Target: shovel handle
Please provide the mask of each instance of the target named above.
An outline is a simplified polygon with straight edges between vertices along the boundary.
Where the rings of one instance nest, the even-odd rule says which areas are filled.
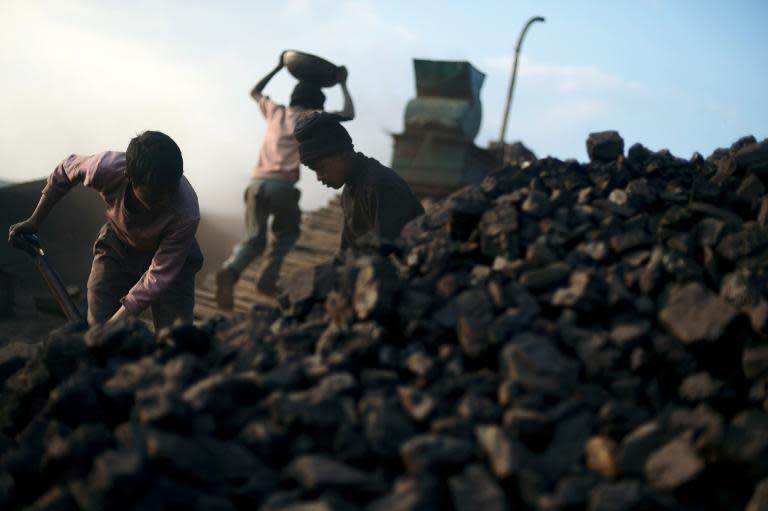
[[[84,319],[79,310],[67,292],[65,287],[59,275],[48,261],[39,238],[36,234],[20,234],[13,237],[11,241],[14,247],[23,251],[32,257],[36,265],[52,294],[67,318],[72,321],[82,321]]]

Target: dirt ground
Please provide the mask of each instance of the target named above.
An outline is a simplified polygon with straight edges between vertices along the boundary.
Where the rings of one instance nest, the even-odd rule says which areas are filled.
[[[0,318],[0,347],[14,342],[37,343],[47,338],[48,333],[52,330],[62,326],[66,323],[66,319],[61,316],[43,313],[13,318]]]

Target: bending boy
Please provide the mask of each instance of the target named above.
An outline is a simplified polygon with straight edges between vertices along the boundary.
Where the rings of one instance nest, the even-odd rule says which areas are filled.
[[[61,162],[49,177],[37,207],[29,218],[10,227],[9,239],[18,234],[36,232],[57,202],[78,182],[97,191],[105,202],[107,222],[102,228],[94,245],[94,257],[88,281],[88,324],[102,323],[141,313],[146,307],[151,307],[155,329],[167,326],[177,319],[189,322],[193,321],[194,295],[194,277],[202,265],[203,257],[195,238],[200,218],[197,197],[190,183],[183,175],[183,162],[180,149],[172,139],[161,132],[146,131],[131,140],[125,152],[105,152],[90,156],[72,155]]]
[[[341,250],[354,247],[359,238],[371,232],[380,237],[392,240],[398,237],[403,227],[412,219],[424,213],[424,208],[407,183],[396,173],[373,158],[355,151],[350,135],[340,123],[338,116],[326,113],[317,113],[303,119],[294,132],[298,141],[302,163],[314,171],[324,185],[336,189],[344,187],[341,198],[344,220],[341,243]]]

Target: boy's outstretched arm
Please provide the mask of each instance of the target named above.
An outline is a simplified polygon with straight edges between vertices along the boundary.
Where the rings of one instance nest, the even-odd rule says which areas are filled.
[[[263,90],[267,84],[272,78],[278,72],[284,67],[283,59],[285,51],[280,54],[278,65],[269,73],[260,80],[254,87],[251,92],[251,96],[254,100],[258,100],[261,95]]]
[[[93,174],[101,159],[97,156],[86,157],[71,155],[60,163],[49,177],[46,186],[34,211],[28,219],[10,226],[9,231],[9,242],[15,235],[36,233],[55,205],[68,190],[78,182],[83,182],[86,178],[86,173]],[[90,175],[89,183],[94,181],[94,176]]]
[[[14,236],[24,234],[33,234],[37,232],[45,219],[49,214],[58,200],[51,197],[43,193],[32,215],[27,219],[10,226],[8,238],[9,243]]]
[[[345,66],[341,66],[339,69],[339,84],[342,90],[343,102],[342,111],[332,112],[347,120],[352,120],[355,116],[355,111],[353,102],[348,90],[346,82],[347,82],[348,72]]]

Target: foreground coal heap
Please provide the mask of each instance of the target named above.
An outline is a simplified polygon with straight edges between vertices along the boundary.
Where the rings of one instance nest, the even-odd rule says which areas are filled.
[[[397,246],[370,241],[362,252],[293,275],[279,309],[260,306],[238,319],[181,326],[153,335],[140,323],[83,330],[74,325],[54,333],[37,351],[13,344],[0,351],[0,378],[5,381],[0,400],[0,508],[71,509],[454,510],[540,509],[597,511],[765,509],[768,504],[768,297],[766,290],[768,259],[768,142],[745,138],[705,159],[696,153],[689,161],[634,145],[624,158],[623,142],[616,132],[603,132],[588,139],[589,165],[544,158],[524,169],[508,168],[488,176],[480,186],[461,189],[407,226]]]

